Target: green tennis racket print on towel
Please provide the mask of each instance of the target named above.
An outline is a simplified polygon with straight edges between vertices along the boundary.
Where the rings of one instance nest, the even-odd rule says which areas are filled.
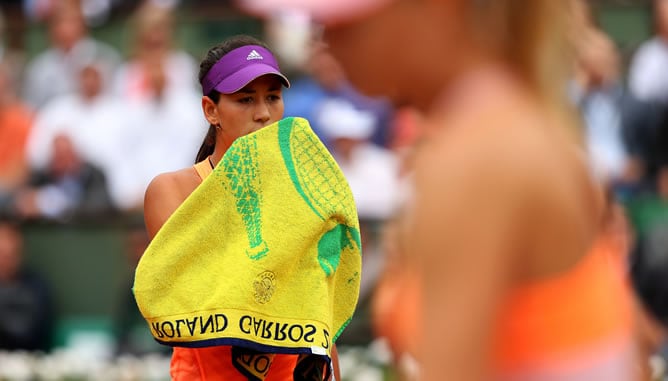
[[[250,259],[257,260],[265,256],[269,250],[267,245],[262,236],[261,212],[262,196],[260,192],[260,178],[256,159],[257,153],[257,144],[255,136],[248,136],[247,138],[238,140],[231,146],[226,154],[230,159],[224,161],[223,171],[229,182],[229,186],[234,195],[236,202],[236,208],[242,217],[246,230],[250,246],[246,253]]]
[[[356,219],[356,212],[351,193],[347,186],[347,182],[324,146],[311,131],[294,125],[299,121],[290,117],[279,122],[279,145],[287,169],[294,186],[297,191],[314,213],[323,220],[332,217],[337,220],[336,213],[342,214],[337,225],[323,235],[318,243],[318,259],[321,267],[328,276],[334,273],[338,266],[342,249],[347,248],[361,247],[360,235],[357,229],[341,223],[346,220],[350,221]]]

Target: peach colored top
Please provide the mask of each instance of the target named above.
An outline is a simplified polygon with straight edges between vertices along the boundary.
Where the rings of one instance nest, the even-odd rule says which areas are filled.
[[[513,291],[502,308],[496,326],[493,349],[494,373],[498,379],[547,380],[589,380],[624,381],[630,379],[633,352],[632,345],[632,304],[629,288],[625,280],[623,265],[609,240],[601,237],[577,264],[567,271],[554,277],[524,285]]]

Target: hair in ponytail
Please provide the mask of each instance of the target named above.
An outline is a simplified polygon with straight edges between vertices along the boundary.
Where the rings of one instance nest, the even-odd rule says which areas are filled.
[[[216,139],[216,126],[210,125],[201,147],[200,147],[196,156],[195,163],[197,163],[205,159],[214,152]]]
[[[572,37],[569,32],[572,21],[572,0],[559,1],[549,0],[478,0],[469,2],[470,19],[470,28],[481,42],[491,48],[507,61],[517,76],[523,80],[540,101],[544,103],[564,125],[573,127],[574,138],[582,143],[581,132],[579,128],[581,121],[568,97],[567,85],[573,73],[573,63],[575,59],[575,51]]]
[[[510,63],[515,71],[538,95],[547,99],[559,98],[566,94],[563,90],[571,71],[574,54],[567,31],[570,12],[570,1],[538,0],[489,0],[485,1],[472,1],[473,30],[481,31],[480,37]]]

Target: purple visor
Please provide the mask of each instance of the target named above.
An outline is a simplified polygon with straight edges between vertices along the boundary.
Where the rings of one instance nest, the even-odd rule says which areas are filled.
[[[240,90],[249,83],[260,76],[268,74],[273,74],[278,76],[286,87],[290,87],[289,81],[280,71],[277,61],[269,50],[261,46],[255,45],[249,45],[240,47],[229,52],[216,62],[203,79],[201,83],[204,95],[209,95],[214,89],[223,94],[231,94]]]

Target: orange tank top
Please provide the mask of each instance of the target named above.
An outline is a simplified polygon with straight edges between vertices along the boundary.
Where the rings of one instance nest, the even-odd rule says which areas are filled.
[[[170,368],[170,375],[174,381],[246,381],[249,379],[238,371],[232,363],[232,346],[216,346],[214,347],[194,348],[174,347]],[[293,380],[293,370],[297,364],[298,355],[274,354],[265,381],[284,381]],[[213,172],[213,163],[206,159],[194,165],[194,169],[202,180]],[[264,368],[265,362],[258,365]]]
[[[591,380],[624,381],[631,379],[633,350],[632,337],[632,307],[630,294],[621,257],[607,238],[601,238],[573,268],[557,276],[519,287],[508,296],[499,314],[492,349],[493,372],[499,379],[546,380]]]
[[[630,379],[631,363],[633,359],[632,326],[632,300],[619,250],[607,237],[603,237],[571,268],[560,274],[531,283],[519,285],[505,297],[496,318],[492,332],[491,363],[492,380],[563,381],[588,380],[625,381]],[[398,283],[381,282],[375,296],[374,307],[374,325],[377,333],[388,338],[393,348],[399,352],[417,353],[419,346],[419,312],[421,287],[419,277],[415,273],[405,272]],[[399,277],[394,273],[393,280]]]

